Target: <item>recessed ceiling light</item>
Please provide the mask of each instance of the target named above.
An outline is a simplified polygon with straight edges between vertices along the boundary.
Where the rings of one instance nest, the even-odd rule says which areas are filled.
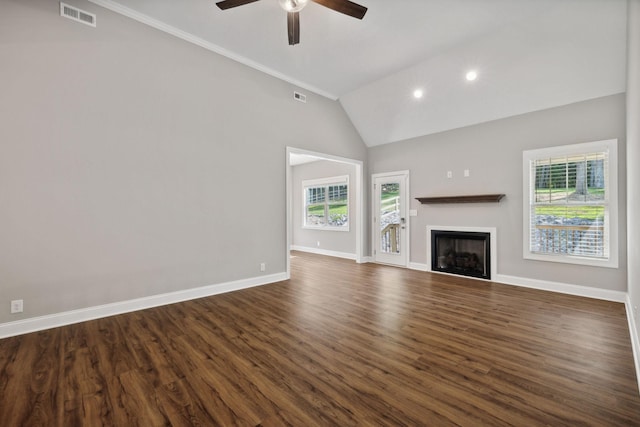
[[[416,89],[415,91],[414,89],[413,96],[417,99],[419,99],[423,97],[424,93],[422,89]]]
[[[472,81],[476,80],[478,76],[477,71],[473,70],[471,70],[466,73],[466,80],[468,81]]]

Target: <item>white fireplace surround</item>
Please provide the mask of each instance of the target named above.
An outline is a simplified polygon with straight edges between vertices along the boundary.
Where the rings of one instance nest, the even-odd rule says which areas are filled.
[[[431,271],[443,274],[450,274],[438,271],[433,271],[431,267],[432,266],[431,261],[432,257],[431,250],[432,246],[431,237],[433,230],[440,231],[469,232],[489,233],[490,237],[490,268],[492,278],[496,276],[498,271],[497,268],[497,229],[494,227],[470,227],[448,226],[429,225],[426,232],[427,238],[427,271]],[[469,277],[480,280],[487,280],[482,278]]]

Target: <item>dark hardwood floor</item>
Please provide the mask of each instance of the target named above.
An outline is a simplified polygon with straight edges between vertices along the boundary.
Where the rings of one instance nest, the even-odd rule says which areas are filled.
[[[294,252],[290,281],[0,340],[0,426],[369,426],[506,426],[619,426],[640,425],[640,402],[624,306],[620,304],[464,279]]]

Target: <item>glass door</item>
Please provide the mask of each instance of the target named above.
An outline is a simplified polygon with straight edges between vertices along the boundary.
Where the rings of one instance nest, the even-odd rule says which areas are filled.
[[[376,262],[406,267],[408,258],[407,231],[408,223],[406,213],[406,189],[408,178],[408,172],[393,174],[378,174],[373,176],[373,191],[375,204],[373,221],[374,233],[374,258]]]

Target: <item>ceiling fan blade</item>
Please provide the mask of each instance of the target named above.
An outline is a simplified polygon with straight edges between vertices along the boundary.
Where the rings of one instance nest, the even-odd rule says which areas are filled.
[[[300,43],[300,29],[299,12],[288,12],[287,17],[288,35],[289,45],[294,45]]]
[[[224,10],[235,7],[240,6],[254,2],[258,1],[260,0],[223,0],[225,1],[220,1],[215,4],[222,10]]]
[[[362,19],[366,13],[368,9],[365,7],[347,0],[311,0],[317,3],[333,10],[350,16],[358,19]]]

